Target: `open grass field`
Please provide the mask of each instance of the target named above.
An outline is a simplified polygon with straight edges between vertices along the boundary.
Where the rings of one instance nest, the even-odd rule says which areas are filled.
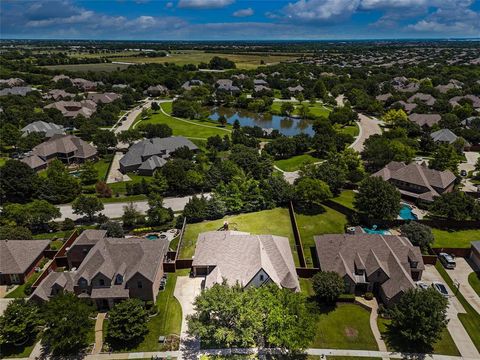
[[[156,124],[165,124],[172,128],[173,134],[175,136],[182,136],[194,139],[207,139],[208,137],[218,135],[223,136],[230,133],[231,126],[222,127],[216,122],[209,120],[190,120],[174,118],[170,115],[160,112],[154,114],[147,120],[141,120],[134,123],[132,127],[135,128],[139,125],[151,123]],[[167,114],[171,110],[171,103],[162,103],[161,106]]]
[[[311,345],[312,348],[343,349],[372,350],[379,350],[369,324],[370,312],[358,305],[354,304],[340,304],[333,308],[318,308],[316,316],[318,316],[314,341]]]
[[[477,273],[473,272],[471,273],[470,273],[468,277],[468,281],[471,287],[474,289],[478,296],[480,296],[480,272]]]
[[[441,339],[437,343],[433,344],[433,353],[436,354],[456,356],[461,356],[447,328],[443,330]],[[377,319],[377,323],[381,334],[386,337],[388,333],[388,325],[390,324],[391,320],[379,317]],[[401,351],[402,349],[397,348],[394,344],[386,343],[387,347],[389,351]]]
[[[346,216],[330,208],[325,207],[325,212],[320,214],[312,215],[308,215],[296,213],[297,223],[302,241],[305,257],[307,267],[313,267],[313,261],[310,248],[315,246],[313,235],[331,234],[336,233],[344,233],[345,226],[347,222]]]
[[[107,72],[111,72],[113,71],[126,69],[130,65],[124,64],[102,63],[96,63],[92,64],[75,64],[59,65],[55,65],[41,66],[45,68],[52,70],[57,70],[74,71],[72,72],[80,71]],[[121,59],[117,61],[122,61]],[[122,59],[124,58],[119,58]]]
[[[470,242],[480,239],[480,229],[470,230],[461,230],[451,231],[436,229],[432,229],[434,237],[434,242],[432,247],[437,248],[470,248]]]
[[[179,51],[171,53],[168,57],[109,57],[110,61],[115,61],[137,63],[174,63],[180,66],[188,64],[192,64],[197,65],[201,63],[207,63],[215,56],[223,57],[235,62],[237,69],[254,69],[261,65],[263,60],[265,65],[278,63],[289,60],[294,60],[298,58],[298,55],[281,55],[259,54],[232,54],[208,53],[201,51]]]
[[[336,197],[331,199],[333,201],[346,207],[350,209],[354,209],[353,203],[355,194],[356,193],[352,190],[345,190],[340,193],[340,195]]]
[[[462,291],[457,291],[455,295],[464,308],[467,313],[458,313],[458,317],[471,339],[479,352],[480,350],[480,316],[464,297],[461,292]],[[441,263],[438,260],[435,266],[437,270],[440,274],[450,289],[454,289],[455,285]]]
[[[300,109],[302,105],[308,105],[310,115],[317,117],[321,116],[328,117],[329,113],[331,112],[331,108],[326,106],[321,103],[316,103],[312,104],[306,101],[301,105],[297,102],[291,102],[295,104],[295,108],[291,115],[300,115]],[[271,106],[272,113],[279,114],[281,113],[281,108],[282,102],[274,102]]]
[[[197,238],[200,233],[208,231],[215,231],[222,227],[225,220],[229,221],[230,229],[247,232],[254,234],[269,234],[288,237],[291,245],[293,257],[296,265],[298,265],[298,256],[295,247],[292,228],[289,215],[288,209],[284,208],[275,208],[275,209],[243,214],[232,216],[227,216],[222,219],[211,221],[205,221],[198,223],[187,225],[184,236],[179,258],[190,258],[194,255]]]
[[[290,172],[299,170],[303,166],[307,164],[312,164],[321,160],[309,154],[301,154],[303,155],[298,155],[287,159],[277,160],[274,163],[277,167],[284,171]]]

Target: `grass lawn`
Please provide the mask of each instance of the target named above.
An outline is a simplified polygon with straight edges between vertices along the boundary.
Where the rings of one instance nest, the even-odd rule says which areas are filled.
[[[180,335],[181,330],[182,314],[181,306],[177,299],[173,295],[176,283],[177,273],[173,274],[168,274],[167,282],[165,290],[158,292],[156,305],[158,309],[157,315],[149,319],[147,326],[149,331],[141,343],[134,348],[127,351],[134,352],[160,351],[165,350],[163,344],[158,343],[158,336],[167,336],[173,334]],[[104,327],[106,332],[108,326]]]
[[[113,155],[106,155],[98,160],[98,161],[94,163],[94,166],[98,173],[98,179],[101,181],[105,181],[107,176],[108,170],[110,166],[111,162],[113,158]]]
[[[0,358],[28,358],[30,355],[37,341],[39,341],[39,337],[37,334],[37,338],[30,340],[25,344],[21,346],[6,345],[2,345],[1,349]]]
[[[480,295],[480,273],[471,272],[468,278],[468,282],[478,295],[479,297]]]
[[[287,159],[277,160],[274,163],[277,167],[284,171],[290,172],[298,170],[304,165],[314,163],[320,160],[309,154],[301,154],[303,155],[298,155]]]
[[[480,350],[480,315],[475,310],[462,295],[461,291],[458,291],[455,295],[464,308],[467,313],[459,313],[458,317],[479,352]],[[454,289],[455,287],[452,280],[446,271],[443,267],[440,262],[437,262],[435,266],[438,271],[444,280],[450,288],[450,289]]]
[[[309,112],[311,116],[319,117],[322,116],[328,117],[328,116],[331,111],[331,109],[327,107],[320,103],[310,104],[308,101],[304,101],[301,106],[298,102],[292,102],[295,106],[295,108],[291,115],[300,115],[300,107],[303,105],[308,105]],[[281,114],[281,108],[282,102],[274,102],[271,106],[271,110],[276,114]]]
[[[8,159],[9,158],[4,157],[0,157],[0,166],[3,166],[6,162]]]
[[[81,72],[93,71],[94,72],[111,72],[115,71],[119,69],[121,70],[125,69],[130,65],[124,64],[100,63],[94,63],[92,64],[73,64],[55,65],[41,66],[42,68],[46,68],[52,70],[61,70]],[[122,61],[121,59],[117,61]]]
[[[456,356],[461,356],[447,328],[443,330],[441,339],[433,345],[433,353],[436,354]],[[377,323],[382,336],[387,333],[388,329],[387,327],[392,320],[379,317],[377,319]],[[386,342],[387,348],[390,351],[400,351],[403,349],[399,349],[392,345]]]
[[[151,181],[152,177],[150,176],[144,176],[138,175],[134,173],[127,173],[131,180],[129,181],[120,182],[112,183],[108,184],[112,191],[114,196],[111,198],[115,198],[115,194],[125,194],[126,192],[126,184],[128,183],[132,184],[136,183],[140,183],[144,178],[147,182]],[[114,202],[116,201],[111,201]]]
[[[135,123],[132,127],[134,128],[140,124],[146,124],[150,123],[157,124],[165,124],[172,128],[173,134],[175,136],[183,136],[188,138],[201,139],[206,139],[211,136],[218,135],[223,136],[230,133],[231,126],[221,127],[218,122],[207,120],[181,120],[172,117],[161,112],[154,114],[152,114],[148,120],[142,120]],[[170,107],[171,110],[171,103],[164,103],[160,104],[167,113]]]
[[[42,233],[34,235],[33,236],[34,239],[47,239],[60,238],[64,238],[69,235],[70,235],[71,231],[72,230],[67,230],[69,231],[61,231],[49,233]]]
[[[324,207],[326,211],[323,213],[315,215],[308,215],[296,213],[297,223],[302,241],[305,257],[307,267],[312,267],[313,263],[310,248],[315,246],[313,236],[317,235],[339,233],[344,233],[345,225],[347,224],[347,220],[346,216],[328,207]]]
[[[342,356],[327,356],[327,360],[381,360],[381,358],[371,357],[358,357],[352,356],[354,357]]]
[[[333,309],[322,309],[318,308],[318,317],[316,327],[316,335],[314,341],[310,347],[315,348],[340,349],[375,350],[379,350],[369,324],[370,312],[358,305],[344,303],[346,304],[339,304]]]
[[[331,200],[344,206],[350,209],[354,209],[353,203],[355,192],[352,190],[345,190],[340,193],[340,195],[336,197],[331,199]]]
[[[356,137],[359,133],[359,129],[357,124],[355,122],[353,125],[349,125],[344,127],[340,126],[336,126],[337,130],[343,133],[351,135],[354,137]]]
[[[224,217],[223,219],[211,221],[205,221],[193,224],[187,224],[180,252],[180,258],[190,258],[194,255],[197,238],[200,233],[208,231],[215,231],[221,227],[225,220],[229,220],[230,228],[255,234],[269,234],[287,237],[289,238],[295,263],[298,266],[298,256],[295,247],[292,228],[289,215],[288,209],[284,208],[275,208],[275,209]]]
[[[470,242],[480,239],[480,229],[470,230],[462,230],[452,231],[436,229],[432,229],[434,237],[434,242],[432,247],[437,248],[470,248]]]
[[[30,286],[38,279],[41,274],[41,272],[35,272],[29,277],[25,283],[20,285],[12,291],[8,293],[5,297],[6,298],[25,298],[29,296],[30,295],[25,294],[25,289]]]
[[[300,288],[301,288],[301,292],[308,297],[314,296],[314,292],[312,283],[311,279],[307,278],[299,278]]]

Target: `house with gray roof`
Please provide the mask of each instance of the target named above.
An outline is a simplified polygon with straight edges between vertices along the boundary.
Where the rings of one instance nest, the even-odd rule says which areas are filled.
[[[165,239],[150,240],[145,238],[112,238],[104,237],[97,240],[95,244],[89,250],[78,269],[67,272],[51,272],[32,293],[31,299],[37,301],[47,301],[53,296],[61,292],[73,292],[79,297],[93,300],[98,309],[109,309],[115,304],[126,299],[133,298],[155,302],[163,273],[163,264],[170,243]]]
[[[471,101],[473,108],[477,109],[480,108],[480,97],[474,95],[468,94],[470,95],[460,96],[456,96],[450,99],[449,102],[453,107],[458,106],[460,106],[460,103],[458,103],[462,100],[467,100]]]
[[[106,237],[107,231],[105,230],[90,229],[86,229],[79,235],[67,250],[66,254],[67,258],[68,265],[70,269],[78,268],[83,261],[90,250],[101,240]]]
[[[392,161],[382,169],[372,175],[374,177],[380,177],[384,180],[389,182],[395,186],[405,198],[412,200],[417,200],[427,202],[432,202],[434,198],[444,193],[453,191],[454,185],[456,178],[454,174],[450,171],[440,171],[428,168],[425,163],[419,164],[413,162],[408,165],[402,162],[398,162]]]
[[[14,86],[16,87],[6,88],[0,90],[0,96],[15,95],[21,96],[25,96],[30,92],[34,91],[34,89],[29,86]]]
[[[54,123],[41,121],[36,121],[27,125],[21,129],[23,136],[25,136],[31,133],[44,133],[45,137],[49,138],[55,135],[65,135],[65,129],[60,125]]]
[[[428,94],[421,93],[417,93],[413,95],[407,100],[410,103],[415,103],[413,102],[419,101],[423,103],[428,106],[432,106],[435,104],[436,100],[432,95]]]
[[[408,116],[409,120],[417,124],[422,127],[431,127],[436,124],[441,120],[441,115],[437,114],[425,114],[413,113]]]
[[[107,93],[88,93],[87,95],[87,99],[92,101],[96,103],[97,104],[101,103],[102,104],[107,104],[121,98],[121,95],[120,95],[116,93],[111,92]]]
[[[11,78],[7,79],[0,79],[0,85],[3,85],[9,87],[17,87],[25,85],[25,81],[23,79],[17,78]]]
[[[476,265],[477,269],[480,269],[480,240],[476,241],[472,241],[471,243],[471,247],[470,260]]]
[[[44,252],[49,246],[51,240],[0,240],[0,285],[23,284],[29,276],[31,276],[35,271],[44,257]]]
[[[182,89],[187,90],[187,91],[192,89],[193,88],[197,86],[201,86],[204,85],[203,81],[194,79],[193,79],[189,81],[187,81],[181,85]]]
[[[383,94],[376,96],[376,100],[381,102],[385,102],[392,97],[392,94],[390,93],[386,93],[384,94]]]
[[[434,142],[446,144],[451,144],[457,140],[458,138],[451,130],[447,129],[441,129],[439,130],[431,133],[430,135]]]
[[[438,85],[434,88],[437,89],[440,93],[444,94],[451,90],[457,89],[461,89],[462,88],[464,84],[458,80],[452,79],[445,85]]]
[[[45,109],[53,108],[58,110],[62,113],[64,117],[73,118],[77,117],[77,116],[81,115],[86,118],[91,117],[96,110],[97,105],[94,101],[90,100],[74,101],[65,101],[61,100],[63,101],[58,101],[44,106]]]
[[[405,111],[407,113],[412,113],[410,112],[418,106],[416,103],[408,103],[404,101],[398,101],[393,104],[392,105],[392,106],[397,104],[401,106]]]
[[[229,79],[218,79],[216,83],[216,90],[222,92],[226,92],[231,93],[231,94],[240,92],[240,88],[237,86],[233,85],[233,81]]]
[[[314,236],[316,252],[319,267],[321,271],[332,271],[337,273],[345,282],[348,293],[365,292],[372,292],[379,296],[388,307],[398,301],[403,294],[410,289],[415,288],[415,281],[421,280],[424,266],[420,248],[412,245],[408,238],[400,236],[360,233],[362,234],[331,234]]]
[[[120,170],[122,173],[137,172],[142,175],[150,176],[153,175],[154,171],[161,167],[165,164],[171,153],[180,148],[186,147],[193,151],[197,151],[198,147],[185,137],[179,136],[172,136],[174,137],[145,139],[132,145],[124,156],[120,160]]]
[[[56,101],[73,98],[75,97],[75,94],[69,93],[64,90],[60,89],[52,89],[54,90],[50,90],[46,95],[45,93],[44,98],[48,99],[52,99]]]
[[[149,96],[159,96],[168,93],[168,88],[164,86],[159,84],[160,85],[152,86],[148,87],[143,93]]]
[[[253,286],[257,287],[265,284],[273,283],[282,288],[299,291],[300,287],[290,246],[289,239],[285,237],[270,235],[255,235],[244,232],[232,231],[213,231],[199,234],[192,265],[193,276],[205,276],[204,288],[209,288],[216,284],[222,284],[224,280],[230,285],[238,283],[244,287]]]
[[[298,85],[294,87],[288,87],[288,91],[291,93],[300,93],[304,91],[304,90],[303,86],[299,85]]]

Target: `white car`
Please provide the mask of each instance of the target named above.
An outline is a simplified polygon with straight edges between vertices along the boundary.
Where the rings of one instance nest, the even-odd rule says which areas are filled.
[[[432,287],[436,290],[442,295],[445,297],[449,297],[449,295],[448,291],[446,287],[443,283],[439,282],[433,282],[432,285]]]
[[[426,290],[428,289],[428,285],[425,283],[421,281],[417,281],[416,284],[416,285],[419,289]]]

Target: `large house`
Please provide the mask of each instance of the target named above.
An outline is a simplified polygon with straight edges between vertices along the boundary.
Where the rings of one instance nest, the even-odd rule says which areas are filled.
[[[198,150],[197,146],[187,139],[181,136],[175,137],[146,139],[132,145],[120,161],[120,171],[124,173],[137,171],[141,175],[145,175],[149,176],[153,175],[154,171],[164,165],[172,152],[182,147],[187,147],[191,150],[194,151]]]
[[[35,272],[35,268],[39,266],[44,257],[44,252],[49,246],[50,240],[0,240],[0,285],[22,284],[31,275]]]
[[[107,104],[112,102],[122,97],[119,94],[111,92],[108,93],[88,93],[87,96],[87,100],[91,100],[97,104],[101,103],[103,104]]]
[[[137,298],[142,300],[155,302],[163,273],[163,262],[168,250],[168,240],[157,239],[153,241],[145,238],[114,238],[102,237],[95,239],[96,243],[88,251],[78,268],[67,272],[51,272],[32,293],[31,299],[38,301],[48,301],[50,297],[64,291],[73,292],[79,297],[91,299],[96,305],[98,309],[108,309],[118,302],[130,298]],[[83,239],[79,237],[76,241]],[[74,242],[73,246],[77,246]]]
[[[222,92],[226,92],[231,94],[235,93],[239,93],[241,91],[239,87],[234,85],[233,86],[233,81],[229,79],[221,79],[217,80],[216,85],[217,91]]]
[[[408,116],[409,120],[417,124],[422,127],[431,127],[436,124],[441,120],[441,115],[437,114],[425,114],[413,113]]]
[[[253,235],[244,232],[230,231],[213,231],[199,234],[192,265],[193,276],[205,276],[204,288],[209,288],[216,284],[222,284],[225,280],[229,285],[239,284],[244,287],[253,286],[259,286],[270,283],[274,283],[283,288],[299,291],[299,283],[296,273],[295,266],[288,238],[270,235]]]
[[[65,129],[60,125],[54,123],[41,121],[36,121],[27,125],[21,129],[23,136],[25,136],[31,133],[41,133],[45,134],[45,137],[50,138],[55,135],[65,135]]]
[[[321,271],[332,271],[338,273],[345,281],[346,292],[353,293],[373,292],[379,296],[386,305],[390,305],[396,302],[404,292],[415,287],[415,281],[421,280],[424,265],[420,248],[412,245],[410,241],[405,237],[389,235],[367,234],[329,234],[314,237],[318,263]]]
[[[73,135],[55,135],[46,141],[34,147],[31,155],[23,160],[26,163],[33,168],[35,168],[29,164],[37,163],[41,160],[46,163],[50,162],[54,159],[58,159],[69,164],[75,162],[83,162],[94,159],[97,155],[97,151],[96,148],[85,141]]]
[[[103,230],[87,229],[82,232],[75,240],[73,244],[67,249],[67,259],[68,265],[70,269],[78,268],[85,258],[90,250],[102,239],[106,237],[107,231]]]
[[[401,194],[408,199],[418,200],[428,202],[432,202],[435,197],[443,193],[450,192],[453,190],[456,177],[451,171],[440,171],[428,168],[425,164],[418,164],[413,162],[407,165],[402,162],[397,162],[393,161],[388,164],[382,169],[372,175],[379,177],[397,187]]]
[[[30,92],[35,91],[29,86],[16,86],[14,87],[1,89],[0,92],[0,96],[14,95],[25,96]]]
[[[45,106],[44,108],[47,109],[53,108],[58,110],[62,113],[64,117],[73,118],[77,117],[77,116],[81,115],[86,118],[89,118],[96,110],[97,105],[94,101],[90,100],[74,101],[65,101],[61,100],[63,101],[58,101]]]

